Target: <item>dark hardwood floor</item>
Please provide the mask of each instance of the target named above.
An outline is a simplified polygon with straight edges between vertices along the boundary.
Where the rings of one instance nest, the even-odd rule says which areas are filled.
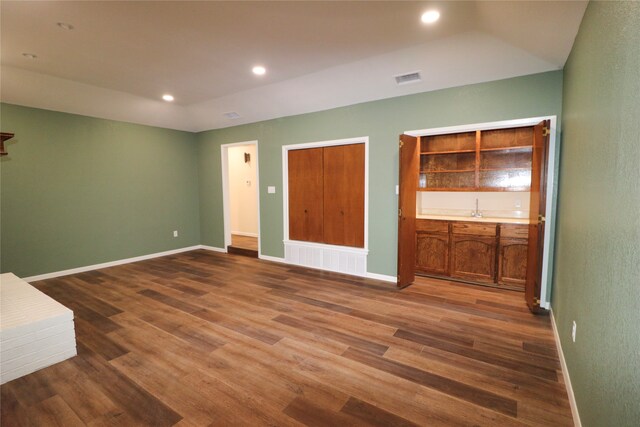
[[[241,255],[255,258],[259,258],[258,238],[256,237],[244,236],[232,234],[232,245],[227,247],[227,252],[231,254],[237,255]]]
[[[235,247],[253,250],[258,251],[258,237],[245,236],[234,234],[232,234],[232,245]]]
[[[548,318],[530,315],[520,293],[419,278],[417,283],[401,291],[386,283],[242,257],[199,250],[191,252],[33,283],[38,288],[74,310],[79,356],[1,386],[2,426],[107,426],[148,425],[161,426],[298,425],[321,426],[375,425],[379,426],[572,425],[571,413]]]

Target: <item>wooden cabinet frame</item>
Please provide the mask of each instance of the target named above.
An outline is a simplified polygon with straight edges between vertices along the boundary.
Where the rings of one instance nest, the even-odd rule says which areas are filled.
[[[538,307],[548,309],[550,305],[547,297],[549,284],[549,273],[552,269],[552,259],[549,254],[553,244],[551,238],[554,227],[554,218],[552,214],[555,210],[556,196],[554,192],[555,180],[555,161],[557,129],[557,117],[552,115],[521,119],[490,122],[435,128],[408,130],[404,132],[407,136],[418,137],[448,133],[468,132],[529,126],[535,126],[541,122],[546,120],[548,129],[547,140],[548,145],[545,158],[546,179],[540,189],[547,195],[546,202],[541,208],[544,220],[542,228],[538,225],[532,225],[538,232],[541,251],[538,258],[539,262],[538,282],[533,293],[527,297],[527,302],[534,312]]]

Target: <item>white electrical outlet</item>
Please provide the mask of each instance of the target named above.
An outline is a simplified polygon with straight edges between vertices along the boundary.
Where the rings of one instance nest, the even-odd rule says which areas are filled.
[[[267,192],[270,194],[275,194],[276,192],[276,187],[274,186],[268,186],[267,188]]]
[[[395,194],[398,195],[399,195],[399,185],[396,185],[395,188]]]
[[[514,204],[516,208],[520,208],[521,206],[521,200],[519,199],[517,199]]]
[[[173,237],[178,237],[178,232],[179,231],[175,230],[173,232]]]
[[[571,336],[572,337],[572,341],[575,342],[576,338],[576,332],[577,326],[575,321],[573,321]]]

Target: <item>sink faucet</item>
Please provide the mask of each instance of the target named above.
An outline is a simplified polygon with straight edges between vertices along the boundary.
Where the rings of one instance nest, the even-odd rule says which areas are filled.
[[[482,214],[479,210],[479,205],[478,198],[476,198],[475,203],[475,211],[472,211],[471,216],[471,217],[478,218],[482,218],[483,215]]]

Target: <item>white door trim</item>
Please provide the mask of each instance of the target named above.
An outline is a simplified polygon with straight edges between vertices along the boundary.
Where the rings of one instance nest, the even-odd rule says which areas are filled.
[[[553,191],[555,180],[555,160],[557,125],[557,116],[553,115],[520,119],[461,125],[445,127],[416,130],[406,131],[404,133],[415,137],[443,134],[507,128],[514,127],[533,126],[544,120],[550,120],[550,134],[547,169],[547,184],[546,193],[547,199],[545,215],[547,219],[551,219],[555,226],[555,218],[552,217],[553,208],[556,203]],[[548,282],[548,275],[550,264],[551,230],[550,226],[546,226],[544,236],[544,246],[542,272],[541,293],[540,307],[550,309],[550,302],[547,298],[547,290],[550,285]],[[547,225],[552,221],[547,220]]]
[[[259,145],[257,140],[248,141],[226,144],[221,145],[221,160],[222,182],[223,204],[224,241],[224,252],[231,243],[231,232],[229,188],[228,153],[228,149],[232,147],[239,146],[254,145],[256,149],[256,157],[255,161],[256,169],[256,192],[258,212],[258,247],[259,257],[261,254],[260,208],[259,161]]]

